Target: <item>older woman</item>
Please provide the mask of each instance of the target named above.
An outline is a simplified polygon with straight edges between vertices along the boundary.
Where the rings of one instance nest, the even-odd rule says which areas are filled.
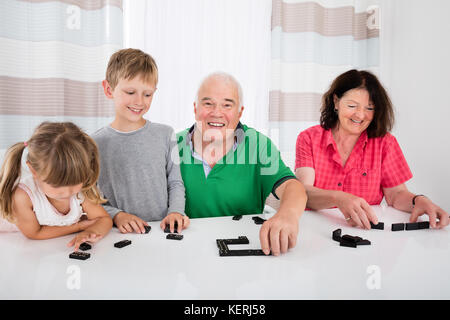
[[[411,178],[412,174],[395,137],[389,133],[394,123],[394,113],[388,94],[375,76],[367,71],[350,70],[337,77],[323,97],[321,111],[320,125],[314,126],[300,133],[296,145],[296,176],[304,184],[308,196],[307,207],[316,210],[333,207],[338,207],[350,225],[370,229],[370,221],[377,225],[378,221],[371,205],[379,205],[384,196],[388,205],[403,211],[411,212],[410,222],[415,222],[420,215],[425,214],[429,215],[430,225],[434,228],[441,228],[449,225],[449,215],[424,195],[411,193],[404,183]]]

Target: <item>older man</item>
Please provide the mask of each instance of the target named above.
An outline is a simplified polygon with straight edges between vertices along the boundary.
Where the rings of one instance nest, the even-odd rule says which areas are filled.
[[[262,213],[265,201],[270,193],[281,200],[280,208],[274,216],[263,224],[260,233],[261,246],[264,253],[278,255],[295,246],[298,233],[298,221],[305,208],[307,197],[303,186],[288,167],[284,164],[276,147],[268,138],[255,130],[240,123],[240,118],[244,109],[242,102],[242,90],[238,82],[230,75],[223,73],[212,73],[204,79],[198,90],[194,108],[196,122],[192,127],[177,134],[181,162],[180,167],[186,190],[186,214],[191,218]]]

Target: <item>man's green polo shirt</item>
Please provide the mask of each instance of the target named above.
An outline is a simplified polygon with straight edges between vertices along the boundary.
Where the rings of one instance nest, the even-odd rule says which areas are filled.
[[[188,139],[189,133],[194,130],[194,126],[178,133],[177,137],[180,159],[180,168],[186,191],[185,213],[191,218],[212,217],[231,215],[258,214],[263,212],[266,199],[271,192],[275,195],[276,188],[288,179],[295,179],[295,176],[282,160],[279,151],[269,138],[255,130],[239,123],[235,132],[236,140],[238,144],[235,150],[231,149],[212,169],[206,178],[202,161],[193,157]]]

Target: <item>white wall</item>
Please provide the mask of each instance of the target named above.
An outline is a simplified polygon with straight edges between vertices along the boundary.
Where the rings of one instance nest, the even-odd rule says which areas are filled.
[[[124,46],[138,48],[150,54],[155,58],[159,71],[159,83],[150,110],[144,117],[150,120],[170,125],[177,131],[191,126],[194,122],[193,102],[200,82],[207,74],[217,71],[223,71],[233,74],[240,83],[243,90],[244,110],[241,120],[247,125],[260,129],[267,129],[270,74],[270,46],[271,0],[124,0]]]
[[[446,211],[450,212],[450,99],[449,95],[450,89],[450,1],[446,0],[425,1],[421,0],[386,0],[382,3],[381,48],[381,79],[388,89],[396,110],[396,123],[393,133],[397,138],[414,175],[407,185],[411,192],[428,195],[432,200]]]

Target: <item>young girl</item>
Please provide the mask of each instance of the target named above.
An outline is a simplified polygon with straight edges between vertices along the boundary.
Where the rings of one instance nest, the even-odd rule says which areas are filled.
[[[99,174],[99,163],[98,150],[95,142],[71,122],[59,123],[45,122],[38,126],[29,141],[16,143],[7,150],[2,168],[0,172],[0,228],[4,230],[14,228],[19,230],[30,239],[48,239],[79,232],[68,244],[77,251],[80,244],[86,241],[96,242],[106,235],[112,227],[112,220],[100,204],[106,201],[101,197],[96,185]],[[22,155],[25,148],[29,149],[26,162],[31,174],[22,174]]]

